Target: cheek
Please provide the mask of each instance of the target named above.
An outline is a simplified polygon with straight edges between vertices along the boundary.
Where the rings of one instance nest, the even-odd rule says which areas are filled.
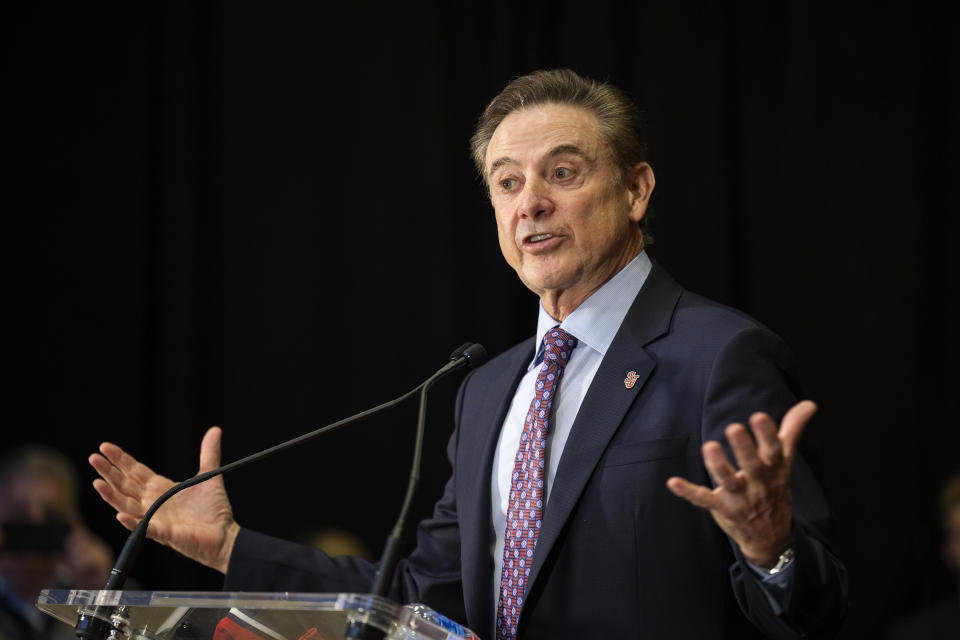
[[[496,220],[498,239],[502,253],[509,259],[510,256],[516,254],[519,250],[516,245],[515,238],[515,229],[510,222],[510,218],[502,215],[498,211],[495,218]]]
[[[597,248],[601,249],[605,247],[610,248],[617,246],[629,233],[634,224],[629,217],[627,208],[623,206],[623,203],[613,199],[606,199],[597,206],[591,208],[583,226],[583,230],[589,237],[588,241]]]
[[[499,243],[502,255],[509,265],[515,267],[518,262],[518,251],[511,238],[506,237],[503,233],[499,233]]]

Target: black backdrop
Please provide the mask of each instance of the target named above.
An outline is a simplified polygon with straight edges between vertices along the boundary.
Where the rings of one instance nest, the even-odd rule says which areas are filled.
[[[746,310],[785,337],[797,354],[809,396],[822,404],[814,429],[838,526],[837,545],[852,571],[852,609],[845,637],[871,637],[891,619],[943,590],[933,494],[946,475],[959,467],[957,291],[958,50],[956,9],[931,3],[733,4],[707,2],[401,6],[206,2],[18,6],[5,20],[6,136],[14,178],[3,222],[3,448],[31,439],[58,444],[81,464],[101,439],[112,439],[173,478],[194,472],[199,438],[210,423],[225,427],[225,458],[230,460],[401,393],[442,363],[452,347],[470,338],[497,352],[532,333],[537,303],[499,258],[492,215],[468,158],[467,139],[482,106],[509,78],[536,68],[566,66],[624,87],[645,107],[658,182],[652,254],[689,288]],[[239,522],[283,537],[326,523],[353,529],[378,550],[401,500],[415,413],[413,406],[227,479]],[[420,513],[428,512],[449,471],[443,456],[456,380],[439,384],[432,399]],[[151,544],[135,573],[147,588],[218,587],[218,576]],[[99,533],[118,546],[124,534],[89,488],[84,512]]]

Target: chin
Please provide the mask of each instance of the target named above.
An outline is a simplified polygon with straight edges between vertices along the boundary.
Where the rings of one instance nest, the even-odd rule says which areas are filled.
[[[550,289],[556,288],[560,279],[554,274],[545,273],[538,271],[534,272],[528,271],[521,274],[521,278],[526,285],[531,289],[538,292]]]

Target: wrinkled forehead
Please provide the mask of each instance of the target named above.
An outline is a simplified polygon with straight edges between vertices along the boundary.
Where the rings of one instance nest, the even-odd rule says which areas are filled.
[[[569,105],[546,104],[532,106],[513,112],[506,117],[495,130],[486,149],[485,160],[485,169],[487,176],[495,166],[501,166],[506,163],[525,164],[535,162],[559,148],[577,149],[585,155],[595,160],[604,156],[607,147],[599,122],[594,114],[587,110]]]

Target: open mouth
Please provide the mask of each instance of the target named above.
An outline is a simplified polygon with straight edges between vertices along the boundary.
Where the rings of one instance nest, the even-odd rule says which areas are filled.
[[[534,244],[546,241],[554,237],[553,234],[547,233],[543,233],[541,234],[537,234],[527,237],[524,241],[525,244]]]
[[[527,236],[523,238],[521,248],[526,252],[533,254],[539,254],[553,251],[562,242],[564,237],[562,234],[546,233],[535,233]]]

